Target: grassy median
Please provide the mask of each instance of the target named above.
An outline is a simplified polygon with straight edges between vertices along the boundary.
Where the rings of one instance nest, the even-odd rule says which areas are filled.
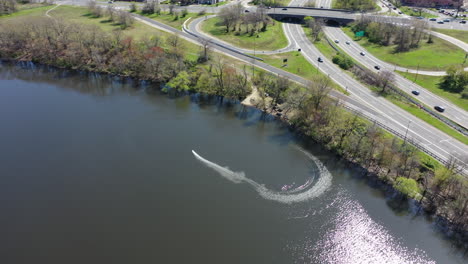
[[[463,30],[444,29],[436,28],[432,28],[432,30],[458,39],[466,43],[468,43],[468,32]]]
[[[411,81],[412,81],[433,93],[448,100],[463,109],[468,111],[468,99],[461,98],[461,94],[457,93],[452,93],[439,88],[438,84],[441,82],[443,77],[439,76],[430,76],[418,74],[416,78],[416,74],[396,71],[401,75]]]
[[[407,52],[395,52],[396,45],[384,46],[369,42],[366,37],[360,38],[356,38],[350,28],[344,27],[343,31],[361,46],[364,47],[367,51],[381,60],[398,66],[416,69],[418,68],[422,70],[445,71],[449,66],[461,64],[464,60],[466,52],[457,46],[439,38],[433,36],[433,43],[429,44],[425,40],[421,41],[420,47]]]

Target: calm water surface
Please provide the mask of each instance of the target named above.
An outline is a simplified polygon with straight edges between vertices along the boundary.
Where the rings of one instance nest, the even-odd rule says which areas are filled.
[[[0,70],[0,264],[31,263],[257,263],[466,263],[462,253],[450,245],[423,216],[391,210],[381,192],[369,186],[318,146],[299,141],[285,127],[270,119],[264,119],[258,111],[237,105],[227,107],[201,101],[196,97],[170,98],[153,91],[143,84],[119,81],[110,77],[66,72],[40,67],[23,68],[3,64]]]

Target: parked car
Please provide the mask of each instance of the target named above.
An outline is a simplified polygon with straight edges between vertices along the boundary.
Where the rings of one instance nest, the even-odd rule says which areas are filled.
[[[244,12],[249,13],[247,12],[251,12],[250,11],[246,9]]]
[[[321,57],[320,57],[318,57],[318,62],[321,62],[322,64],[323,60]]]
[[[377,65],[373,67],[377,70],[380,70],[381,69],[380,66]]]
[[[419,16],[415,18],[419,19],[423,19],[425,18],[421,16]]]
[[[365,56],[365,52],[360,52],[360,55]]]
[[[412,94],[417,95],[421,94],[420,93],[418,90],[414,90],[413,89]]]
[[[445,110],[445,108],[441,106],[435,106],[434,109],[440,112],[444,112]]]
[[[339,43],[339,40],[336,39],[334,42],[337,43]]]

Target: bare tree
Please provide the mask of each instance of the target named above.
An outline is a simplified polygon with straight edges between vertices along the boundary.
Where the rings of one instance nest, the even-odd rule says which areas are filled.
[[[388,86],[394,83],[395,79],[395,75],[392,71],[382,70],[378,75],[377,85],[382,89],[381,92],[385,93]]]

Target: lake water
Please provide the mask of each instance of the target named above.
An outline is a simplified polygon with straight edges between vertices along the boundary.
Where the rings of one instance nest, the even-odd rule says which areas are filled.
[[[406,210],[398,211],[392,210],[382,192],[372,187],[319,146],[299,140],[285,127],[271,118],[265,118],[258,111],[237,105],[223,106],[195,96],[173,98],[159,93],[143,83],[136,83],[106,76],[63,71],[42,67],[0,64],[0,264],[33,263],[339,263],[465,263],[466,257],[439,233],[431,222]]]

